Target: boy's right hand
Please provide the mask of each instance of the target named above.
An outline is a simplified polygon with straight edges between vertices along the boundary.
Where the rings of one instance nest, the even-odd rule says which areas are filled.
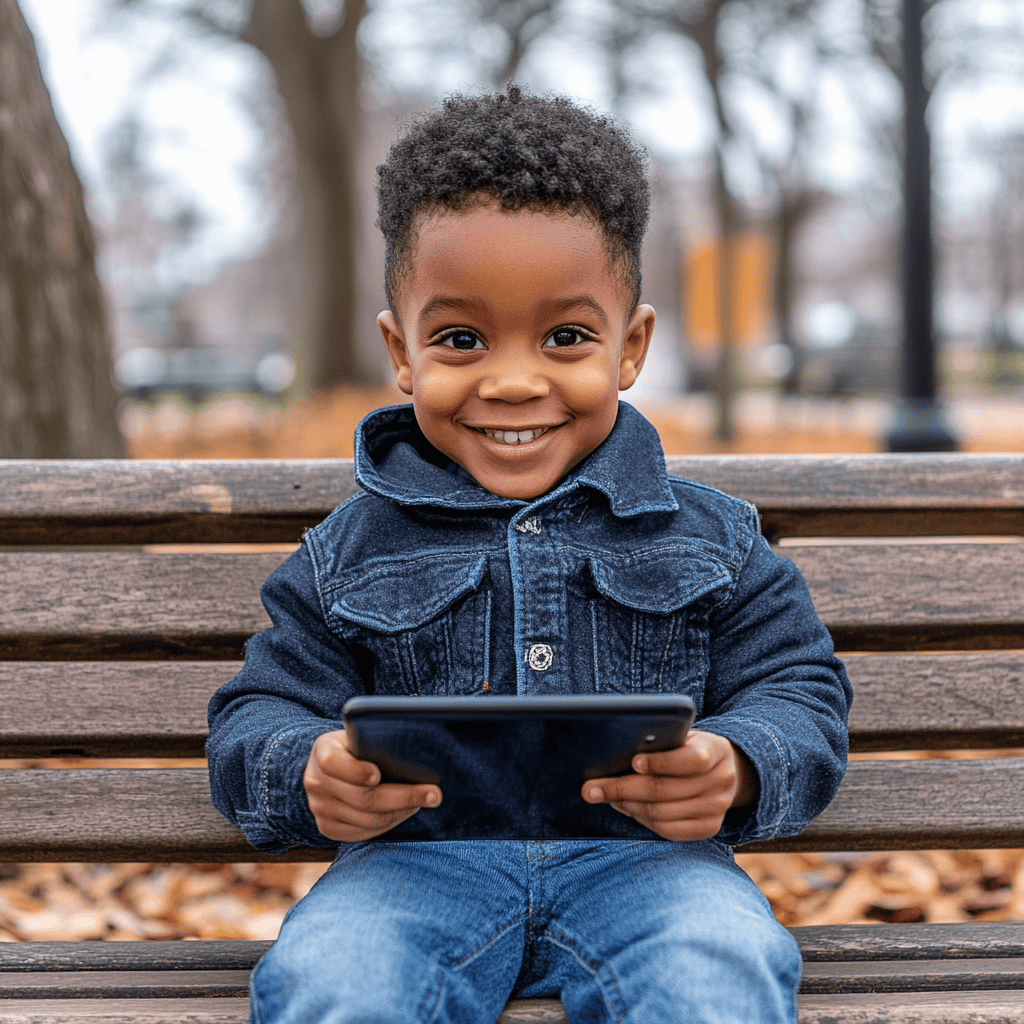
[[[392,783],[380,783],[380,770],[374,764],[357,759],[348,750],[344,729],[323,733],[315,741],[303,775],[303,784],[310,810],[321,833],[329,839],[344,842],[368,840],[392,828],[424,807],[433,807],[441,804],[441,790],[435,785]]]

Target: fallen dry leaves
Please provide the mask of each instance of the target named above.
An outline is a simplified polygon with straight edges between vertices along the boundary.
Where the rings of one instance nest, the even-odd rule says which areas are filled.
[[[36,864],[6,867],[7,878],[0,882],[0,940],[274,939],[289,907],[310,889],[327,864],[266,863],[213,865],[155,864]],[[737,860],[767,896],[779,921],[788,926],[884,922],[890,923],[1024,920],[1024,850],[935,851],[839,854],[737,854]]]
[[[328,864],[239,864],[217,865],[150,864],[71,864],[12,865],[6,872],[11,876],[0,882],[0,941],[32,940],[245,939],[274,939],[289,907],[309,890]]]
[[[748,872],[768,898],[779,921],[790,926],[880,922],[891,923],[929,922],[942,923],[975,920],[999,921],[1024,919],[1024,850],[983,850],[955,851],[942,850],[893,853],[835,854],[737,854],[737,862]]]

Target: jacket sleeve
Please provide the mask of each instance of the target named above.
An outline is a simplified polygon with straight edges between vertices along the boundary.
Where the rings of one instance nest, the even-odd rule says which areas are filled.
[[[315,738],[325,732],[342,727],[342,708],[347,698],[366,692],[356,654],[326,626],[309,551],[305,543],[265,583],[260,594],[273,626],[249,639],[245,663],[238,675],[214,694],[208,708],[209,734],[207,749],[213,803],[230,821],[239,826],[252,845],[273,853],[302,845],[330,847],[339,845],[320,834],[307,802],[301,778]]]
[[[816,614],[805,581],[792,562],[773,553],[758,530],[728,600],[710,614],[710,664],[705,693],[706,716],[696,727],[725,737],[748,756],[758,775],[759,797],[753,808],[734,808],[727,816],[718,838],[732,846],[800,832],[832,799],[845,772],[848,749],[847,717],[853,694],[843,663],[835,656],[831,637]]]

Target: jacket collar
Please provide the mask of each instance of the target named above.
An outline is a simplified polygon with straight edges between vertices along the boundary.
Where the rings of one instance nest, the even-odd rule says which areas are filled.
[[[428,442],[416,423],[412,404],[382,408],[369,415],[358,425],[355,436],[355,477],[365,491],[404,505],[465,510],[519,510],[535,502],[503,498],[484,489],[464,472],[452,472],[448,459]],[[613,515],[628,518],[648,512],[677,511],[678,505],[668,485],[665,462],[658,435],[651,424],[631,406],[620,402],[616,423],[606,440],[560,484],[534,501],[539,504],[585,485],[606,495]]]

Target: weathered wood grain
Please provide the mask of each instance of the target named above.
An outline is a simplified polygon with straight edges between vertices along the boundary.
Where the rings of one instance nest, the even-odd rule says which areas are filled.
[[[271,941],[257,940],[136,941],[114,942],[87,940],[83,941],[31,941],[15,943],[0,943],[0,973],[86,971],[98,972],[109,971],[250,971],[259,959],[272,945]]]
[[[243,663],[234,661],[184,662],[0,662],[0,757],[44,757],[70,754],[106,757],[203,757],[207,730],[206,707],[213,692],[235,675]]]
[[[63,971],[29,972],[0,972],[0,999],[53,999],[204,998],[248,997],[250,971],[213,968],[189,970],[79,970],[76,964]],[[860,992],[886,992],[980,990],[1024,988],[1024,958],[834,962],[806,962],[799,991],[810,994]]]
[[[931,1024],[1023,1024],[1024,1010],[1019,989],[1001,992],[885,993],[878,994],[802,995],[798,998],[798,1024]],[[222,999],[52,1000],[0,1000],[0,1019],[6,1024],[182,1024],[247,1024],[249,1016],[248,1000],[226,998]],[[560,1003],[553,1000],[522,1000],[511,1003],[501,1016],[497,1024],[568,1024]]]
[[[8,662],[0,662],[0,757],[41,757],[73,754],[104,757],[202,757],[207,733],[206,708],[213,691],[236,674],[242,663],[234,661],[180,662]],[[856,695],[850,719],[852,751],[1024,746],[1024,651],[984,652],[861,655],[846,658]]]
[[[851,750],[874,751],[909,749],[941,749],[1024,746],[1024,651],[989,651],[983,652],[929,653],[854,655],[846,658],[846,666],[854,687],[854,701],[850,716]]]
[[[181,998],[202,997],[209,998],[240,997],[247,998],[249,993],[249,970],[232,970],[199,969],[195,970],[149,971],[140,970],[128,971],[105,970],[101,971],[68,970],[61,972],[24,972],[0,973],[0,999],[82,999]]]
[[[207,775],[203,769],[105,769],[15,770],[0,770],[0,858],[9,861],[199,861],[222,862],[275,859],[251,849],[238,830],[228,824],[210,804]],[[1024,759],[989,760],[860,761],[852,763],[834,802],[799,836],[746,846],[743,851],[920,849],[1024,846]],[[286,855],[289,860],[330,860],[331,850],[293,850]]]
[[[190,999],[58,999],[0,1000],[0,1020],[5,1024],[249,1024],[249,1000],[239,998],[194,998]]]
[[[551,999],[525,999],[511,1001],[499,1017],[496,1024],[568,1024],[568,1019],[560,1001]]]
[[[142,552],[61,553],[0,553],[0,658],[164,658],[241,657],[245,639],[270,624],[259,598],[261,583],[287,557],[279,553],[249,553],[157,554]]]
[[[905,960],[1024,958],[1024,922],[976,922],[962,923],[894,925],[849,925],[798,927],[790,929],[797,942],[805,963]],[[126,971],[250,971],[272,944],[269,940],[202,940],[190,942],[172,941],[138,941],[116,942],[87,941],[0,943],[0,972]]]
[[[841,995],[802,995],[798,997],[798,1024],[913,1024],[1022,1024],[1024,1020],[1024,1000],[1019,989],[1005,991],[971,992],[850,993]]]
[[[1005,957],[1024,958],[1024,921],[994,922],[972,921],[963,923],[892,925],[847,925],[798,927],[791,929],[805,962],[913,959],[961,959]]]
[[[338,504],[356,492],[351,460],[121,461],[108,460],[44,461],[17,460],[0,463],[0,544],[111,544],[298,541],[302,530],[320,521]]]
[[[1013,847],[1024,845],[1024,758],[852,762],[833,802],[798,836],[745,846],[742,851],[885,850],[910,849]]]
[[[843,963],[831,962],[813,962],[805,965],[800,990],[809,994],[860,992],[886,992],[1024,989],[1024,958],[1000,958],[996,959],[912,960],[897,960]]]
[[[112,544],[292,541],[355,491],[350,460],[120,461],[11,461],[0,464],[0,544]],[[1024,456],[972,455],[701,456],[669,458],[670,470],[757,503],[769,536],[807,536],[1024,533]]]
[[[830,630],[839,650],[1024,648],[1024,588],[1006,585],[1009,580],[1024,579],[1024,544],[947,544],[937,545],[887,545],[796,546],[785,549],[785,555],[797,565],[807,581],[819,616]]]

